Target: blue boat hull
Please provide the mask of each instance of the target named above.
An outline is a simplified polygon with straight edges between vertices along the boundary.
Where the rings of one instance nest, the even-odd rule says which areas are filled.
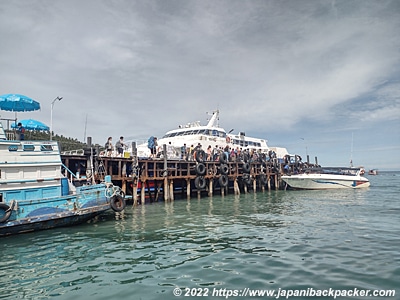
[[[83,223],[101,214],[110,208],[110,206],[107,202],[106,204],[99,206],[90,208],[86,210],[81,210],[77,212],[73,212],[69,211],[57,214],[52,214],[48,215],[40,216],[34,219],[24,219],[16,221],[10,221],[6,223],[0,225],[0,237],[4,236],[24,233],[55,228],[60,227],[72,226]]]
[[[3,236],[53,228],[60,227],[70,226],[85,222],[89,220],[111,208],[109,199],[104,194],[105,185],[99,185],[80,187],[77,191],[77,195],[68,195],[59,197],[30,200],[18,200],[14,206],[9,203],[9,206],[12,213],[8,219],[0,223],[0,237]],[[5,211],[2,209],[0,219],[4,219]]]

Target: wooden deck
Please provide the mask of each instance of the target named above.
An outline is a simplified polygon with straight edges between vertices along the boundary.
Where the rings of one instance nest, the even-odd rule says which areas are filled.
[[[243,192],[277,189],[281,187],[280,174],[281,176],[282,165],[271,162],[242,162],[242,161],[222,163],[218,161],[206,161],[201,163],[194,161],[159,159],[152,160],[146,159],[137,159],[133,156],[128,158],[118,157],[107,157],[101,156],[93,157],[93,167],[89,155],[62,155],[62,161],[75,182],[85,183],[102,182],[106,175],[110,175],[113,183],[121,187],[128,199],[132,199],[134,204],[143,203],[148,199],[152,201],[164,200],[166,201],[173,200],[177,197],[208,196],[218,193],[222,194],[231,193],[239,194]]]

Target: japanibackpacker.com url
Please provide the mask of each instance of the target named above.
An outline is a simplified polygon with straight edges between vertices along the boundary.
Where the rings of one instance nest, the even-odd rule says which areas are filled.
[[[300,290],[290,289],[280,289],[274,290],[254,289],[244,288],[244,289],[208,288],[178,288],[178,287],[173,290],[173,296],[194,297],[222,297],[226,299],[233,297],[262,297],[278,299],[286,299],[298,297],[327,297],[327,299],[336,299],[342,297],[395,297],[395,290],[374,290],[360,289],[356,288],[343,290],[335,289],[317,289],[309,288]]]

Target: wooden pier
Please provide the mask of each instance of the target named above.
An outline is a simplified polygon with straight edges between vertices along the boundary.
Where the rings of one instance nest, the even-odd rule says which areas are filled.
[[[210,196],[216,193],[223,195],[229,193],[236,194],[284,188],[280,178],[287,163],[281,162],[277,159],[260,159],[254,160],[247,158],[235,161],[229,161],[223,157],[215,161],[206,161],[199,155],[194,160],[169,160],[165,157],[154,159],[138,159],[134,152],[127,157],[111,157],[94,155],[93,149],[88,149],[79,154],[62,154],[62,161],[67,171],[75,182],[82,183],[93,183],[103,181],[106,175],[110,176],[113,183],[121,187],[125,193],[128,200],[132,199],[134,205],[148,201],[171,201],[178,197],[183,198]],[[291,170],[296,166],[290,165]]]

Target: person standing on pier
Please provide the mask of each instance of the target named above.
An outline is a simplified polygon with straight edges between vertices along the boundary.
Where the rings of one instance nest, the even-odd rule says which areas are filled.
[[[111,157],[113,149],[112,138],[113,137],[108,137],[108,139],[106,143],[105,142],[106,156],[107,156]]]
[[[151,136],[148,140],[148,148],[150,149],[150,153],[151,153],[149,158],[154,158],[156,157],[157,149],[157,145],[158,145],[157,141],[157,137],[155,137]]]
[[[181,159],[186,160],[187,158],[187,150],[186,143],[184,143],[184,144],[181,148]]]
[[[123,153],[125,145],[123,139],[124,139],[122,135],[119,140],[116,142],[115,147],[117,151],[117,155],[118,157],[122,157],[123,155]]]

